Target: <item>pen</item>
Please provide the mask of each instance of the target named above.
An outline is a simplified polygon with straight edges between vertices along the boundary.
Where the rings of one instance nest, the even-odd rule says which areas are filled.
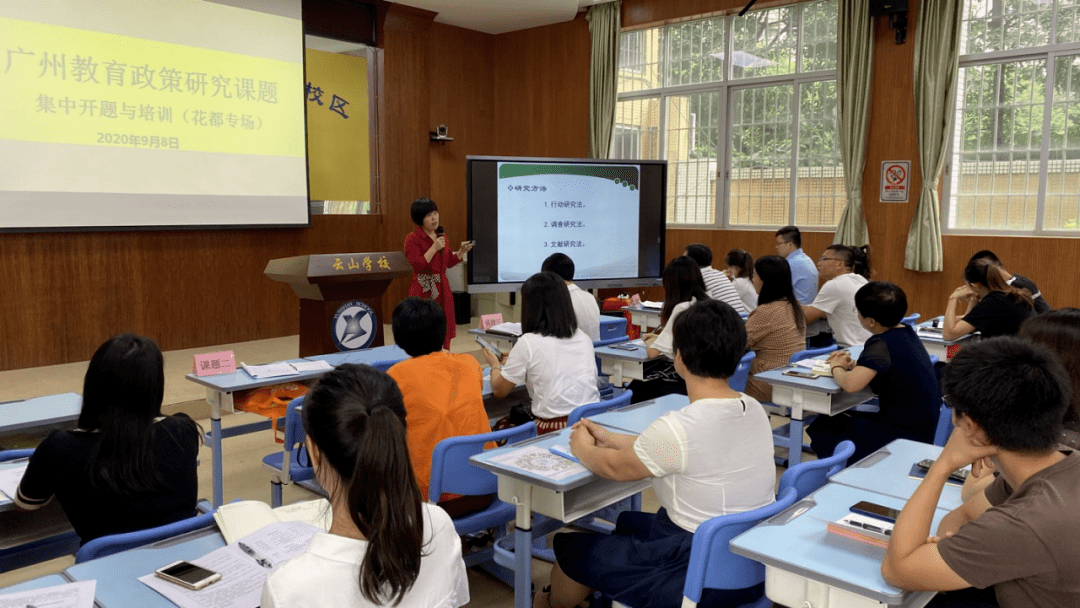
[[[253,550],[250,546],[242,542],[238,542],[238,547],[245,553],[251,557],[261,566],[269,569],[273,568],[272,564]]]
[[[548,449],[552,453],[561,457],[572,461],[580,464],[579,460],[571,454],[559,449],[552,447]]]

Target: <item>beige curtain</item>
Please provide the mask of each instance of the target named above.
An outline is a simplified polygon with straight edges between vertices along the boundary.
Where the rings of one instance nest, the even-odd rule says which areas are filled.
[[[873,65],[873,31],[869,11],[869,3],[865,0],[841,0],[839,4],[838,28],[837,105],[839,140],[845,179],[846,204],[834,237],[835,243],[853,246],[869,244],[868,231],[863,210],[862,189],[863,170],[865,166]]]
[[[596,4],[589,8],[587,15],[591,37],[590,104],[589,158],[608,159],[615,119],[619,41],[621,25],[620,9],[621,1]]]
[[[921,272],[938,272],[943,270],[943,254],[938,183],[946,159],[947,141],[951,131],[954,115],[954,104],[958,82],[958,63],[960,40],[962,2],[958,0],[923,0],[919,5],[914,43],[914,95],[922,184],[915,214],[910,227],[905,254],[904,268]]]

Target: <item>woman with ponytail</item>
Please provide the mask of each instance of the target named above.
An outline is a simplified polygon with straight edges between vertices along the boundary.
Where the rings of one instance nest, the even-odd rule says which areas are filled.
[[[29,510],[40,508],[56,496],[83,544],[98,537],[156,527],[194,516],[197,497],[197,457],[202,433],[197,424],[184,414],[161,416],[164,387],[163,356],[154,341],[135,334],[120,334],[98,347],[90,362],[84,380],[82,409],[75,430],[54,431],[35,449],[14,500],[18,508]]]
[[[1022,323],[1035,314],[1032,294],[1027,290],[1009,285],[998,268],[988,259],[976,259],[969,262],[964,271],[965,285],[959,287],[950,295],[944,318],[942,335],[945,340],[954,340],[978,330],[986,338],[1004,335],[1016,335]],[[962,301],[966,306],[966,311],[962,316],[958,314],[958,304]]]
[[[451,519],[441,508],[423,501],[413,473],[406,441],[406,414],[401,393],[392,377],[366,365],[343,365],[323,377],[304,399],[302,418],[316,478],[329,495],[333,519],[328,533],[317,533],[303,553],[277,567],[264,585],[261,608],[285,607],[323,608],[380,606],[454,608],[469,602],[468,585],[461,553],[461,544]]]

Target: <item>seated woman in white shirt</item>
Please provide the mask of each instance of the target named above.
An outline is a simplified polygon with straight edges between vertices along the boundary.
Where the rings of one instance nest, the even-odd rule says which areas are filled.
[[[597,372],[593,342],[578,326],[566,282],[554,272],[541,272],[530,277],[522,286],[522,335],[501,361],[487,349],[482,350],[491,367],[490,385],[495,398],[505,397],[516,385],[524,383],[532,400],[531,410],[540,435],[565,428],[568,415],[579,406],[598,402]]]
[[[570,437],[570,449],[583,465],[600,477],[620,481],[650,479],[661,507],[659,513],[625,512],[618,517],[614,534],[570,533],[556,534],[553,543],[557,563],[552,570],[550,588],[537,593],[533,608],[572,608],[596,590],[625,605],[643,608],[680,606],[694,534],[699,525],[716,516],[753,510],[773,503],[775,476],[771,430],[767,413],[757,401],[727,386],[747,346],[743,321],[733,309],[722,302],[709,300],[690,305],[674,323],[674,362],[679,374],[685,379],[691,404],[654,421],[640,436],[616,434],[583,418]],[[742,605],[761,598],[761,586],[732,591],[704,590],[701,605]]]
[[[305,397],[302,416],[310,457],[318,481],[328,492],[333,519],[328,533],[317,533],[303,553],[277,566],[264,585],[261,602],[262,608],[289,607],[322,608],[388,606],[403,608],[455,608],[469,602],[468,584],[459,541],[451,518],[438,506],[423,502],[412,470],[406,442],[405,411],[402,395],[391,376],[364,365],[343,365],[323,377]]]
[[[725,273],[731,280],[744,305],[748,312],[753,312],[758,304],[758,293],[753,283],[754,273],[754,257],[743,249],[732,249],[725,257],[726,268]]]
[[[676,372],[672,361],[673,353],[671,329],[679,315],[695,302],[709,299],[697,262],[687,257],[681,256],[670,261],[664,270],[662,280],[665,293],[664,306],[661,312],[661,329],[656,333],[643,334],[647,357],[656,361],[646,363],[643,371],[644,379],[631,382],[628,388],[634,392],[632,401],[636,403],[669,394],[686,394],[686,383]]]

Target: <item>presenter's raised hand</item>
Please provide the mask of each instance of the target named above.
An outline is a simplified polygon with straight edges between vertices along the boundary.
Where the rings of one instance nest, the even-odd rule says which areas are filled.
[[[474,245],[473,241],[464,241],[460,243],[460,247],[456,254],[459,258],[472,249]]]

